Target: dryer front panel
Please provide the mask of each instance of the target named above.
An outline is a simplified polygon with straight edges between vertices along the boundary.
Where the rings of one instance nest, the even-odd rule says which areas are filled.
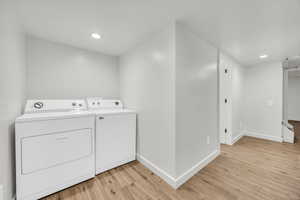
[[[17,200],[23,200],[38,199],[95,176],[95,146],[94,144],[95,116],[86,116],[84,117],[72,117],[49,120],[45,120],[16,123],[16,180]]]
[[[23,138],[21,141],[22,150],[21,148],[22,156],[22,174],[27,174],[32,173],[39,170],[42,170],[69,162],[75,161],[91,155],[93,152],[93,144],[92,129],[81,129],[79,130],[72,130],[64,132],[58,132],[50,134],[31,137]]]

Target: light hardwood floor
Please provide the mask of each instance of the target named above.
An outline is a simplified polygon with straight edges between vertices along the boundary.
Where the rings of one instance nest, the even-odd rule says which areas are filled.
[[[147,169],[143,165],[136,161],[104,173],[97,176],[96,178],[77,185],[43,199],[46,200],[238,200],[284,200],[288,199],[295,200],[300,200],[300,144],[291,144],[279,143],[247,137],[243,137],[234,146],[228,146],[222,145],[221,150],[221,155],[182,186],[178,190],[174,190],[162,180]]]

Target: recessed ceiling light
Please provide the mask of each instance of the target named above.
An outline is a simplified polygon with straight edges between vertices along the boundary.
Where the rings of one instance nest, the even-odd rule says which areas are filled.
[[[263,59],[268,57],[269,56],[265,54],[258,57],[262,58],[260,59]]]
[[[101,39],[101,35],[97,33],[92,33],[91,36],[92,38],[97,39]]]

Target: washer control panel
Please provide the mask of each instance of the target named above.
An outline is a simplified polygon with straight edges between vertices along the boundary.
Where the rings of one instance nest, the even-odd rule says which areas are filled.
[[[85,100],[27,100],[26,106],[25,109],[25,113],[45,112],[53,112],[66,111],[83,110],[87,110],[87,106]]]
[[[87,98],[87,102],[89,110],[90,109],[123,109],[123,105],[121,101],[120,100],[112,99],[104,99],[100,97],[96,97],[92,98]]]

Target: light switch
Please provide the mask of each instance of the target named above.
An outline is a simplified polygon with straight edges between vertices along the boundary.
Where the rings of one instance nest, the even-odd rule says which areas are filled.
[[[274,106],[273,105],[273,100],[268,100],[267,102],[267,106],[270,107]]]

